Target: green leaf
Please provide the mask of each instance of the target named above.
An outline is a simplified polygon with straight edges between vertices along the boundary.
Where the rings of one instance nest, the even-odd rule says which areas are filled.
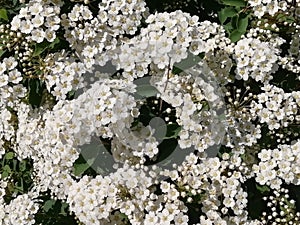
[[[174,152],[178,144],[177,140],[173,138],[171,139],[166,139],[158,145],[159,151],[157,159],[155,162],[156,163],[160,162],[164,160]]]
[[[17,186],[15,186],[16,191],[20,192],[21,193],[25,192],[24,191],[24,182],[22,177],[21,176],[20,181],[21,182],[17,182]],[[20,183],[20,186],[19,184]]]
[[[155,87],[150,84],[150,77],[148,76],[146,77],[144,77],[134,80],[134,84],[136,85],[136,93],[134,93],[138,96],[134,96],[139,99],[140,97],[144,98],[144,97],[148,98],[149,97],[156,96],[158,92],[158,91]]]
[[[36,44],[35,47],[35,51],[34,49],[33,55],[34,57],[39,55],[46,50],[49,45],[49,43],[45,41],[44,42]]]
[[[49,200],[48,200],[44,203],[43,208],[45,212],[47,212],[55,205],[56,201],[56,200],[51,199]]]
[[[231,22],[233,29],[237,29],[238,24],[238,20],[239,16],[237,15],[236,15],[231,18]]]
[[[228,18],[235,16],[238,13],[236,9],[233,7],[224,7],[226,8],[222,8],[220,12],[218,13],[219,19],[222,25],[227,19]]]
[[[246,6],[246,2],[243,0],[222,0],[223,4],[231,6],[240,7],[244,7]]]
[[[200,62],[203,59],[204,55],[200,54],[199,55],[195,55],[190,52],[188,52],[188,54],[187,58],[184,59],[178,63],[175,63],[172,69],[172,73],[174,74],[178,74],[185,70],[190,68],[194,66]]]
[[[226,23],[228,24],[223,25],[223,26],[226,31],[226,32],[230,34],[230,33],[233,29],[232,23],[230,22]]]
[[[235,30],[230,34],[230,36],[229,37],[232,42],[237,42],[239,39],[240,41],[240,39],[243,34],[244,33],[239,32],[241,31]]]
[[[49,48],[52,49],[56,46],[55,45],[59,44],[60,43],[60,39],[57,37],[53,40],[54,41],[50,43]]]
[[[5,165],[2,169],[3,170],[1,176],[2,179],[8,177],[11,173],[12,172],[10,166],[9,165]]]
[[[237,23],[237,27],[238,31],[242,33],[245,32],[246,32],[248,25],[248,16],[245,17],[239,16]]]
[[[9,160],[12,159],[13,159],[14,155],[14,153],[13,152],[9,152],[5,154],[5,158]]]
[[[167,127],[167,132],[166,137],[163,138],[166,139],[177,138],[179,133],[181,129],[181,128],[182,127],[177,124],[168,124]]]
[[[3,171],[8,171],[6,172],[11,173],[11,169],[9,165],[5,165],[3,168]]]
[[[26,161],[24,160],[22,160],[19,165],[19,168],[21,172],[25,171],[26,169]]]
[[[256,184],[256,188],[259,192],[260,190],[260,194],[261,192],[262,194],[270,192],[270,188],[268,186],[264,185],[263,186],[261,185]]]
[[[9,173],[7,171],[3,171],[1,175],[1,179],[3,179],[9,176]]]
[[[158,92],[158,90],[153,86],[149,84],[144,84],[142,85],[138,85],[136,89],[136,93],[141,96],[145,97],[149,97],[156,96],[156,95]]]
[[[29,95],[28,98],[29,102],[31,105],[36,107],[40,105],[43,95],[43,91],[45,88],[43,81],[42,81],[38,79],[30,79],[28,82]]]
[[[95,159],[91,159],[87,160],[87,162],[83,163],[74,164],[74,172],[75,176],[79,176],[85,172],[86,170],[90,168],[90,167],[93,163]]]
[[[8,21],[7,10],[3,8],[1,9],[0,10],[0,19],[2,19],[6,21]]]
[[[54,38],[56,39],[52,42],[44,41],[40,43],[37,43],[35,46],[35,51],[34,49],[33,55],[34,57],[39,55],[45,51],[47,49],[53,49],[55,45],[59,43],[60,42],[59,38]]]
[[[61,209],[60,214],[66,216],[68,215],[68,211],[67,213],[69,205],[70,204],[63,202],[61,204]]]
[[[5,50],[0,50],[0,57],[7,51]]]

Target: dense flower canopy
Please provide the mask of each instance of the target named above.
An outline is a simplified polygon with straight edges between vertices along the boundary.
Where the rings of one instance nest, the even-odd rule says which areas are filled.
[[[211,1],[214,11],[206,1],[176,1],[170,4],[166,1],[156,8],[154,3],[137,0],[70,0],[12,0],[4,4],[0,11],[0,157],[0,224],[71,224],[98,225],[102,224],[163,225],[187,225],[234,224],[238,225],[281,224],[300,224],[300,199],[295,193],[300,190],[300,52],[300,0],[229,0]]]

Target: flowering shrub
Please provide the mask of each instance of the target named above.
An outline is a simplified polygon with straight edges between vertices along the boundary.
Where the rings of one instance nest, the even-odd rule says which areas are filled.
[[[300,224],[300,141],[299,137],[300,107],[300,0],[229,0],[193,1],[93,0],[1,0],[0,20],[0,224],[43,224],[94,225],[105,224],[168,225],[187,225],[234,224],[238,225],[283,224]]]

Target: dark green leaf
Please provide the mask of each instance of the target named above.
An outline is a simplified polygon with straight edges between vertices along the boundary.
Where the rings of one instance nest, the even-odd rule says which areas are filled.
[[[7,171],[3,171],[1,175],[1,179],[3,179],[9,176],[9,173]]]
[[[232,26],[231,22],[226,23],[228,24],[223,25],[223,26],[227,33],[229,33],[233,30],[233,26]]]
[[[231,22],[233,29],[237,29],[238,25],[238,20],[239,16],[237,15],[236,15],[231,18]]]
[[[178,144],[176,139],[172,138],[174,139],[166,139],[158,145],[159,151],[157,159],[155,162],[157,163],[162,161],[166,159],[167,157],[171,155],[176,148]]]
[[[61,209],[60,214],[66,216],[68,215],[67,211],[69,206],[69,204],[64,202],[62,202],[61,205]]]
[[[229,37],[232,42],[238,42],[236,41],[240,40],[241,37],[243,33],[239,32],[241,31],[235,30],[230,34],[230,36]]]
[[[149,84],[144,84],[142,85],[138,85],[136,89],[136,93],[141,96],[145,97],[149,97],[156,96],[156,95],[158,92],[158,90],[153,86]]]
[[[242,33],[245,32],[246,32],[248,25],[248,18],[247,16],[245,17],[240,16],[237,23],[237,27],[238,31]]]
[[[8,21],[7,10],[3,8],[1,9],[0,10],[0,19],[2,19],[6,21]]]
[[[0,50],[0,57],[7,51],[5,50]],[[1,45],[0,44],[0,46],[1,46]]]
[[[246,6],[246,2],[243,0],[222,0],[222,2],[226,5],[238,7],[244,7]]]
[[[179,133],[181,129],[181,127],[177,124],[168,124],[167,127],[167,132],[166,137],[163,138],[166,139],[177,138]]]
[[[175,63],[172,72],[174,74],[178,74],[183,71],[192,67],[200,62],[204,56],[200,55],[193,55],[192,53],[188,52],[188,56],[180,62],[179,63]]]
[[[25,162],[24,160],[20,162],[19,167],[20,171],[22,172],[26,170],[26,160]]]
[[[38,79],[30,79],[29,82],[29,103],[33,106],[39,106],[41,102],[42,98],[42,94],[45,87],[42,81]]]
[[[270,188],[268,186],[264,185],[263,186],[256,184],[256,188],[259,192],[260,190],[260,194],[261,192],[262,194],[270,192]]]
[[[33,55],[34,57],[39,55],[45,51],[46,49],[50,49],[54,48],[54,46],[60,42],[59,38],[56,38],[53,42],[43,41],[42,43],[38,43],[35,45],[35,49],[33,53]]]
[[[11,173],[11,169],[9,165],[6,165],[3,167],[3,171],[7,171],[7,172]]]
[[[18,192],[23,193],[24,189],[24,184],[22,176],[20,179],[20,182],[18,182],[18,185],[20,183],[20,185],[16,186],[15,188]]]
[[[53,40],[54,41],[50,43],[49,48],[52,49],[56,46],[55,45],[59,44],[60,43],[60,39],[57,37]]]
[[[88,168],[89,169],[92,164],[93,164],[94,160],[95,159],[89,159],[91,160],[87,160],[87,162],[83,163],[74,164],[74,172],[75,176],[78,176],[85,172]]]
[[[49,200],[48,200],[44,203],[43,208],[45,212],[47,212],[55,205],[56,201],[56,200],[51,199]]]
[[[226,19],[234,16],[238,13],[237,12],[236,9],[233,7],[226,7],[224,8],[218,13],[219,19],[222,25],[226,20],[228,20]]]
[[[5,154],[5,158],[9,160],[9,159],[13,159],[14,155],[14,153],[13,152],[9,152]]]

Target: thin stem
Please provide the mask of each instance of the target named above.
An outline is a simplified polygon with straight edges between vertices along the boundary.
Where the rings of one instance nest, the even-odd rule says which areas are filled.
[[[168,83],[170,76],[170,63],[169,61],[169,65],[167,69],[167,80],[165,84],[165,86],[163,92],[165,92],[167,88]],[[162,108],[163,102],[162,97],[160,100],[159,112],[160,116],[162,112]]]

